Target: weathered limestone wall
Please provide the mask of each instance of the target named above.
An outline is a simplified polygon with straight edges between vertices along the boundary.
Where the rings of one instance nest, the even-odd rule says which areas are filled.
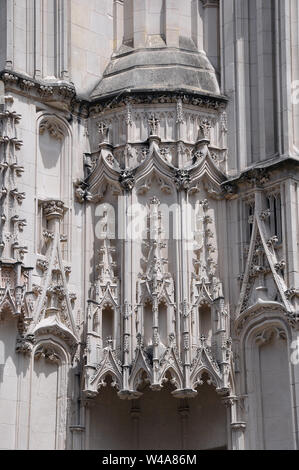
[[[36,0],[0,0],[0,72],[5,69],[0,86],[0,447],[5,449],[126,448],[298,448],[299,394],[298,364],[290,359],[293,343],[298,340],[299,254],[298,105],[298,0],[163,0]],[[155,85],[160,85],[156,67],[163,66],[168,86],[166,55],[172,51],[181,59],[193,55],[202,59],[188,64],[181,75],[169,76],[185,93],[174,89],[161,93],[134,94],[125,89],[103,105],[96,91],[101,89],[101,80],[113,53],[115,70],[119,61],[130,66],[130,57],[145,57],[133,48],[153,53],[155,64],[146,64]],[[98,204],[112,205],[118,219],[118,195],[123,196],[126,227],[130,223],[127,208],[137,201],[154,212],[155,239],[148,246],[147,232],[141,241],[110,241],[111,215],[97,212]],[[179,204],[178,220],[183,236],[191,229],[183,205],[187,199],[193,207],[202,206],[194,221],[196,249],[186,250],[187,238],[162,242],[160,237],[164,219],[158,215],[162,204]],[[136,400],[146,378],[158,393],[146,388],[144,395]],[[95,230],[101,220],[107,237],[100,241]],[[171,397],[165,381],[167,374],[179,398]],[[90,94],[99,101],[90,105],[79,98],[91,99]],[[211,68],[201,83],[202,66]],[[204,96],[207,84],[216,96]],[[218,97],[218,86],[229,101]],[[127,82],[121,79],[116,86],[127,87]],[[198,81],[195,92],[189,78]],[[116,390],[110,389],[110,375]],[[250,169],[258,164],[268,168]]]

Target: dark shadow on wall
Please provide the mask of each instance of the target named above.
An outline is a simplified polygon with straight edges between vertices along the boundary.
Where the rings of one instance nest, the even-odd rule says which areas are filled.
[[[171,393],[174,389],[170,382],[166,382],[161,392],[154,392],[146,385],[140,389],[143,394],[139,400],[129,401],[123,401],[119,399],[116,392],[109,384],[101,390],[90,411],[90,449],[97,450],[107,449],[116,450],[130,450],[134,449],[149,450],[227,450],[227,438],[226,409],[214,387],[205,384],[201,386],[197,397],[189,400],[180,400],[173,397]]]

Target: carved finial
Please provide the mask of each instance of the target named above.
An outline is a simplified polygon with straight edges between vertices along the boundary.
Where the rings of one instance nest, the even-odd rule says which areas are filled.
[[[116,263],[115,263],[112,258],[112,254],[113,252],[114,254],[115,250],[111,245],[110,240],[109,241],[106,237],[102,242],[102,246],[100,250],[99,251],[101,256],[101,260],[98,266],[100,272],[99,276],[102,282],[106,281],[104,282],[112,281],[115,279],[114,268],[116,267]]]

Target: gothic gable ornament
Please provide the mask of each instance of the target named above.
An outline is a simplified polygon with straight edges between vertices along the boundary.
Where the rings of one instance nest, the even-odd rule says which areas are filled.
[[[263,227],[263,216],[259,217],[255,214],[252,220],[253,226],[252,234],[245,272],[243,278],[242,286],[239,303],[237,309],[237,318],[246,315],[246,311],[255,305],[265,306],[269,305],[276,309],[279,304],[282,310],[290,314],[293,314],[293,307],[286,296],[287,288],[284,279],[277,268],[278,262],[275,247],[278,238],[274,237],[267,240],[265,231]],[[269,298],[269,281],[274,284],[276,291],[276,297]]]

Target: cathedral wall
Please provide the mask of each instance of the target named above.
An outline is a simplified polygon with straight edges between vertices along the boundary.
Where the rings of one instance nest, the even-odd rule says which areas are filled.
[[[108,63],[114,48],[114,31],[113,27],[117,28],[119,23],[114,23],[113,17],[114,5],[115,2],[111,0],[96,0],[88,1],[84,7],[84,14],[82,14],[82,4],[80,0],[71,0],[70,5],[71,14],[70,15],[71,42],[70,52],[71,78],[77,88],[79,95],[86,94],[92,90],[99,81]],[[119,8],[123,8],[120,4]]]
[[[272,158],[297,155],[298,104],[293,101],[290,84],[298,79],[298,0],[274,1],[269,0],[181,1],[89,0],[82,15],[82,0],[0,1],[0,67],[25,76],[6,75],[1,83],[0,153],[1,199],[1,258],[5,258],[11,272],[18,272],[21,285],[6,287],[6,273],[1,280],[1,292],[18,318],[26,321],[39,343],[35,345],[19,333],[22,325],[5,314],[0,321],[0,435],[3,448],[70,448],[69,424],[83,426],[78,403],[80,395],[94,398],[94,408],[88,401],[85,445],[91,448],[206,448],[242,447],[245,424],[248,417],[247,448],[292,448],[298,435],[298,371],[288,363],[291,340],[298,340],[295,328],[291,339],[286,333],[287,321],[296,326],[295,317],[298,307],[299,261],[299,188],[294,166],[287,162],[266,172],[256,170],[226,184],[225,177]],[[91,105],[89,119],[86,103],[76,101],[75,90],[65,82],[73,81],[78,96],[86,95],[99,83],[111,56],[122,44],[124,30],[126,46],[146,47],[151,43],[204,51],[218,74],[223,93],[229,98],[227,117],[223,100],[189,98],[179,94],[132,96],[132,100],[117,100],[108,106]],[[162,211],[162,226],[156,221],[155,250],[150,253],[146,229],[141,240],[118,241],[119,194],[128,205],[136,203]],[[174,214],[165,220],[161,206],[179,203],[178,231],[193,232],[197,220],[188,225],[182,202],[188,198],[193,208],[201,203],[196,243],[189,251],[186,240],[173,240],[172,228],[161,244],[160,227],[175,220]],[[173,398],[163,385],[169,364],[177,395],[193,394],[202,381],[203,363],[210,373],[209,380],[222,395],[229,394],[229,418],[220,397],[204,383],[195,399],[185,404]],[[100,240],[96,231],[100,218],[111,230],[111,215],[96,212],[103,202],[114,209],[116,239],[108,237],[107,260],[100,260],[107,234]],[[117,392],[123,397],[136,398],[138,383],[146,378],[159,393],[147,390],[138,402],[122,401],[105,381],[112,368]],[[243,333],[248,321],[270,315],[271,321],[265,330],[254,330],[247,341]],[[73,386],[72,360],[79,365],[84,392]],[[281,322],[272,321],[271,312],[279,310]],[[22,343],[22,354],[16,352],[16,339]],[[82,349],[73,357],[78,341],[82,340]],[[131,230],[131,215],[127,212],[125,222]],[[63,352],[55,343],[59,336]],[[155,282],[162,288],[157,296]]]
[[[227,410],[220,398],[213,389],[213,388],[206,383],[198,388],[198,396],[191,400],[189,402],[190,411],[188,425],[188,449],[210,450],[214,449],[227,448],[228,444]]]
[[[1,0],[0,5],[2,13],[0,19],[0,69],[6,68],[5,67],[6,63],[7,47],[7,36],[6,27],[7,29],[6,20],[6,14],[7,16],[6,7],[6,2],[5,0]]]
[[[71,375],[71,369],[67,357],[67,353],[55,342],[48,338],[37,343],[33,355],[16,351],[17,337],[17,321],[8,314],[1,317],[0,326],[0,410],[1,449],[8,450],[18,449],[25,450],[65,449],[69,445],[67,442],[69,438],[67,428],[68,418],[68,402],[73,382]]]
[[[298,69],[296,61],[297,33],[297,2],[273,2],[269,0],[261,2],[249,0],[227,0],[221,12],[222,73],[221,78],[222,92],[230,98],[228,109],[229,134],[228,139],[230,151],[229,168],[231,172],[245,169],[249,164],[290,153],[297,154],[297,132],[295,126],[298,105],[297,100],[298,90],[297,77]]]
[[[21,117],[17,130],[17,138],[21,140],[23,144],[18,154],[19,164],[23,166],[26,177],[17,179],[15,183],[19,192],[26,196],[18,207],[19,219],[26,219],[26,224],[23,228],[21,235],[23,244],[29,249],[24,258],[26,263],[36,268],[37,260],[46,253],[41,247],[45,245],[42,231],[46,228],[43,224],[39,202],[50,198],[62,200],[66,208],[64,219],[61,225],[61,235],[67,236],[67,241],[62,244],[63,257],[66,264],[72,264],[73,260],[83,257],[85,252],[81,249],[83,232],[82,205],[75,203],[73,182],[82,172],[82,156],[85,150],[84,123],[74,123],[71,128],[65,118],[65,113],[60,113],[46,106],[42,112],[37,112],[39,105],[33,102],[29,104],[27,99],[15,94],[12,107]],[[70,275],[70,283],[74,291],[80,292],[82,276],[79,270],[73,269]],[[42,273],[38,268],[33,274],[37,284],[41,283]],[[78,294],[78,310],[80,307],[81,300]],[[76,153],[73,151],[76,146]]]
[[[291,104],[292,108],[292,126],[291,130],[293,151],[298,155],[299,143],[299,134],[297,130],[299,122],[299,106],[298,97],[299,63],[298,59],[299,55],[299,34],[298,30],[299,24],[299,4],[294,0],[290,0],[290,8],[287,17],[288,24],[290,25],[291,53],[291,78],[293,85],[291,88],[293,91],[293,99]]]
[[[246,389],[248,396],[249,417],[248,426],[248,433],[249,445],[251,449],[277,450],[291,450],[295,447],[293,397],[291,389],[292,377],[292,367],[289,361],[289,335],[282,323],[268,320],[264,325],[253,329],[245,344]]]
[[[94,403],[92,403],[88,411],[88,424],[86,448],[90,450],[104,450],[108,449],[115,450],[133,449],[135,447],[133,427],[133,422],[130,415],[130,402],[126,401],[120,401],[113,389],[109,385],[103,389]]]
[[[19,372],[18,367],[18,357],[15,351],[16,327],[16,321],[12,319],[1,318],[0,325],[0,339],[1,357],[0,372],[1,376],[0,387],[0,417],[1,449],[14,449],[16,442],[16,432],[17,412],[19,395],[18,376]]]
[[[137,403],[140,410],[139,425],[139,443],[140,449],[154,449],[161,450],[166,449],[173,450],[182,448],[182,440],[180,424],[180,418],[178,410],[179,401],[171,396],[169,390],[163,390],[157,393],[147,390]]]
[[[196,449],[201,450],[227,448],[227,428],[226,415],[227,411],[220,398],[212,388],[206,384],[198,388],[198,396],[191,400],[179,400],[171,396],[170,389],[166,386],[159,392],[154,392],[146,388],[140,399],[129,402],[120,401],[115,392],[109,385],[102,390],[98,398],[88,406],[88,449],[126,449],[157,450]]]
[[[57,413],[58,377],[58,364],[47,362],[44,358],[34,359],[32,374],[30,409],[30,430],[29,449],[32,450],[36,449],[53,450],[56,448],[56,431]]]

